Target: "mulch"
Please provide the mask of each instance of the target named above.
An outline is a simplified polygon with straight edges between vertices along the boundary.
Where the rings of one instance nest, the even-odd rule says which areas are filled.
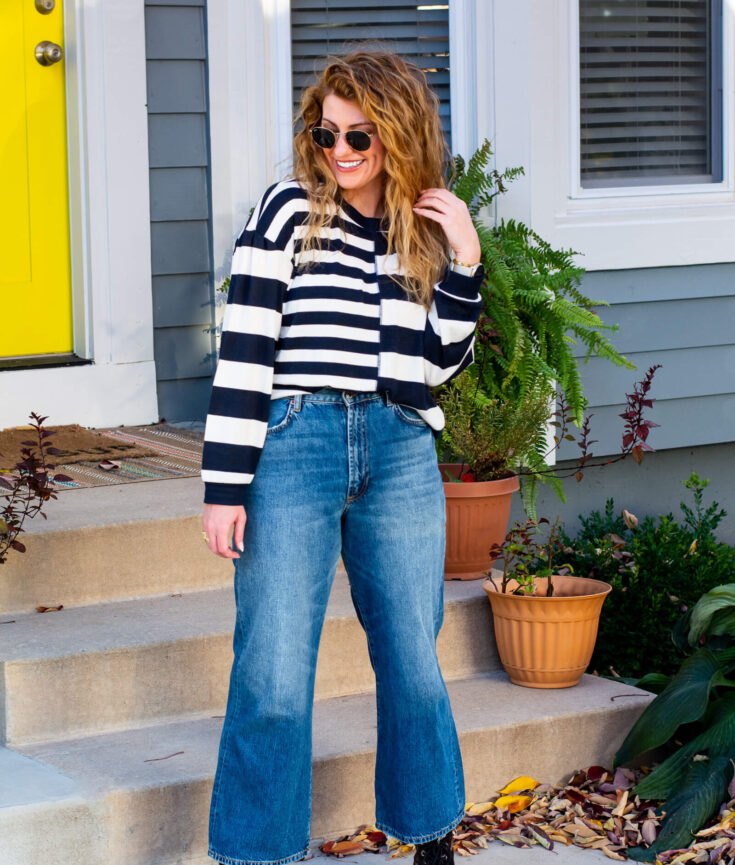
[[[651,846],[655,841],[664,815],[660,815],[661,802],[641,800],[631,791],[648,770],[620,768],[613,772],[597,765],[575,773],[565,785],[540,784],[530,777],[517,778],[483,802],[466,802],[464,818],[454,830],[453,847],[455,853],[465,856],[475,855],[496,840],[519,848],[539,846],[553,852],[556,846],[574,846],[599,850],[611,860],[628,861],[628,848]],[[656,860],[663,865],[716,865],[735,865],[735,798],[722,805],[717,816],[695,834],[692,844],[687,848],[659,853]],[[321,852],[340,858],[364,852],[389,853],[388,859],[412,856],[416,845],[405,844],[370,825],[363,825],[355,832],[327,842],[321,846]]]

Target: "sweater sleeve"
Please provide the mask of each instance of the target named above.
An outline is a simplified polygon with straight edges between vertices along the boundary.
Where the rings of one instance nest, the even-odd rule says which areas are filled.
[[[434,299],[427,318],[424,342],[424,367],[426,383],[430,388],[447,383],[473,362],[475,329],[483,307],[483,301],[479,290],[484,278],[484,270],[481,264],[472,277],[448,268],[443,278],[434,288]]]
[[[281,225],[270,228],[262,216],[265,193],[237,241],[233,256],[229,292],[223,320],[219,358],[215,374],[205,428],[201,475],[205,486],[204,503],[243,505],[245,485],[251,483],[265,441],[273,382],[275,351],[280,331],[284,298],[291,280],[293,261],[293,231]]]

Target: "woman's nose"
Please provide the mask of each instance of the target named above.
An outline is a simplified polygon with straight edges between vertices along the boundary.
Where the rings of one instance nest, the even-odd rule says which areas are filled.
[[[334,150],[335,157],[339,159],[345,159],[354,157],[354,152],[347,142],[344,135],[338,135]]]

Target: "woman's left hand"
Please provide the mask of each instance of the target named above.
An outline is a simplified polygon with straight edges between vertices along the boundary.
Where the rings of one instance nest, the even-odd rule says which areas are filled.
[[[433,219],[441,225],[458,261],[473,265],[481,260],[481,249],[478,236],[466,203],[447,189],[439,188],[429,188],[421,191],[413,209],[415,213]]]

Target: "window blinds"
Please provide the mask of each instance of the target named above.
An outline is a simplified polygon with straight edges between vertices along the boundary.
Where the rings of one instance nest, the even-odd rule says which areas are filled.
[[[355,40],[372,40],[362,47],[387,49],[401,55],[426,71],[428,80],[440,99],[440,112],[447,141],[451,148],[450,112],[448,3],[429,3],[404,0],[374,0],[370,3],[360,0],[291,0],[292,74],[294,117],[297,116],[303,88],[315,82],[316,76],[322,69],[327,54],[340,54],[361,46],[355,45]]]
[[[722,94],[721,50],[721,0],[579,0],[581,186],[587,187],[704,182],[721,180]]]

